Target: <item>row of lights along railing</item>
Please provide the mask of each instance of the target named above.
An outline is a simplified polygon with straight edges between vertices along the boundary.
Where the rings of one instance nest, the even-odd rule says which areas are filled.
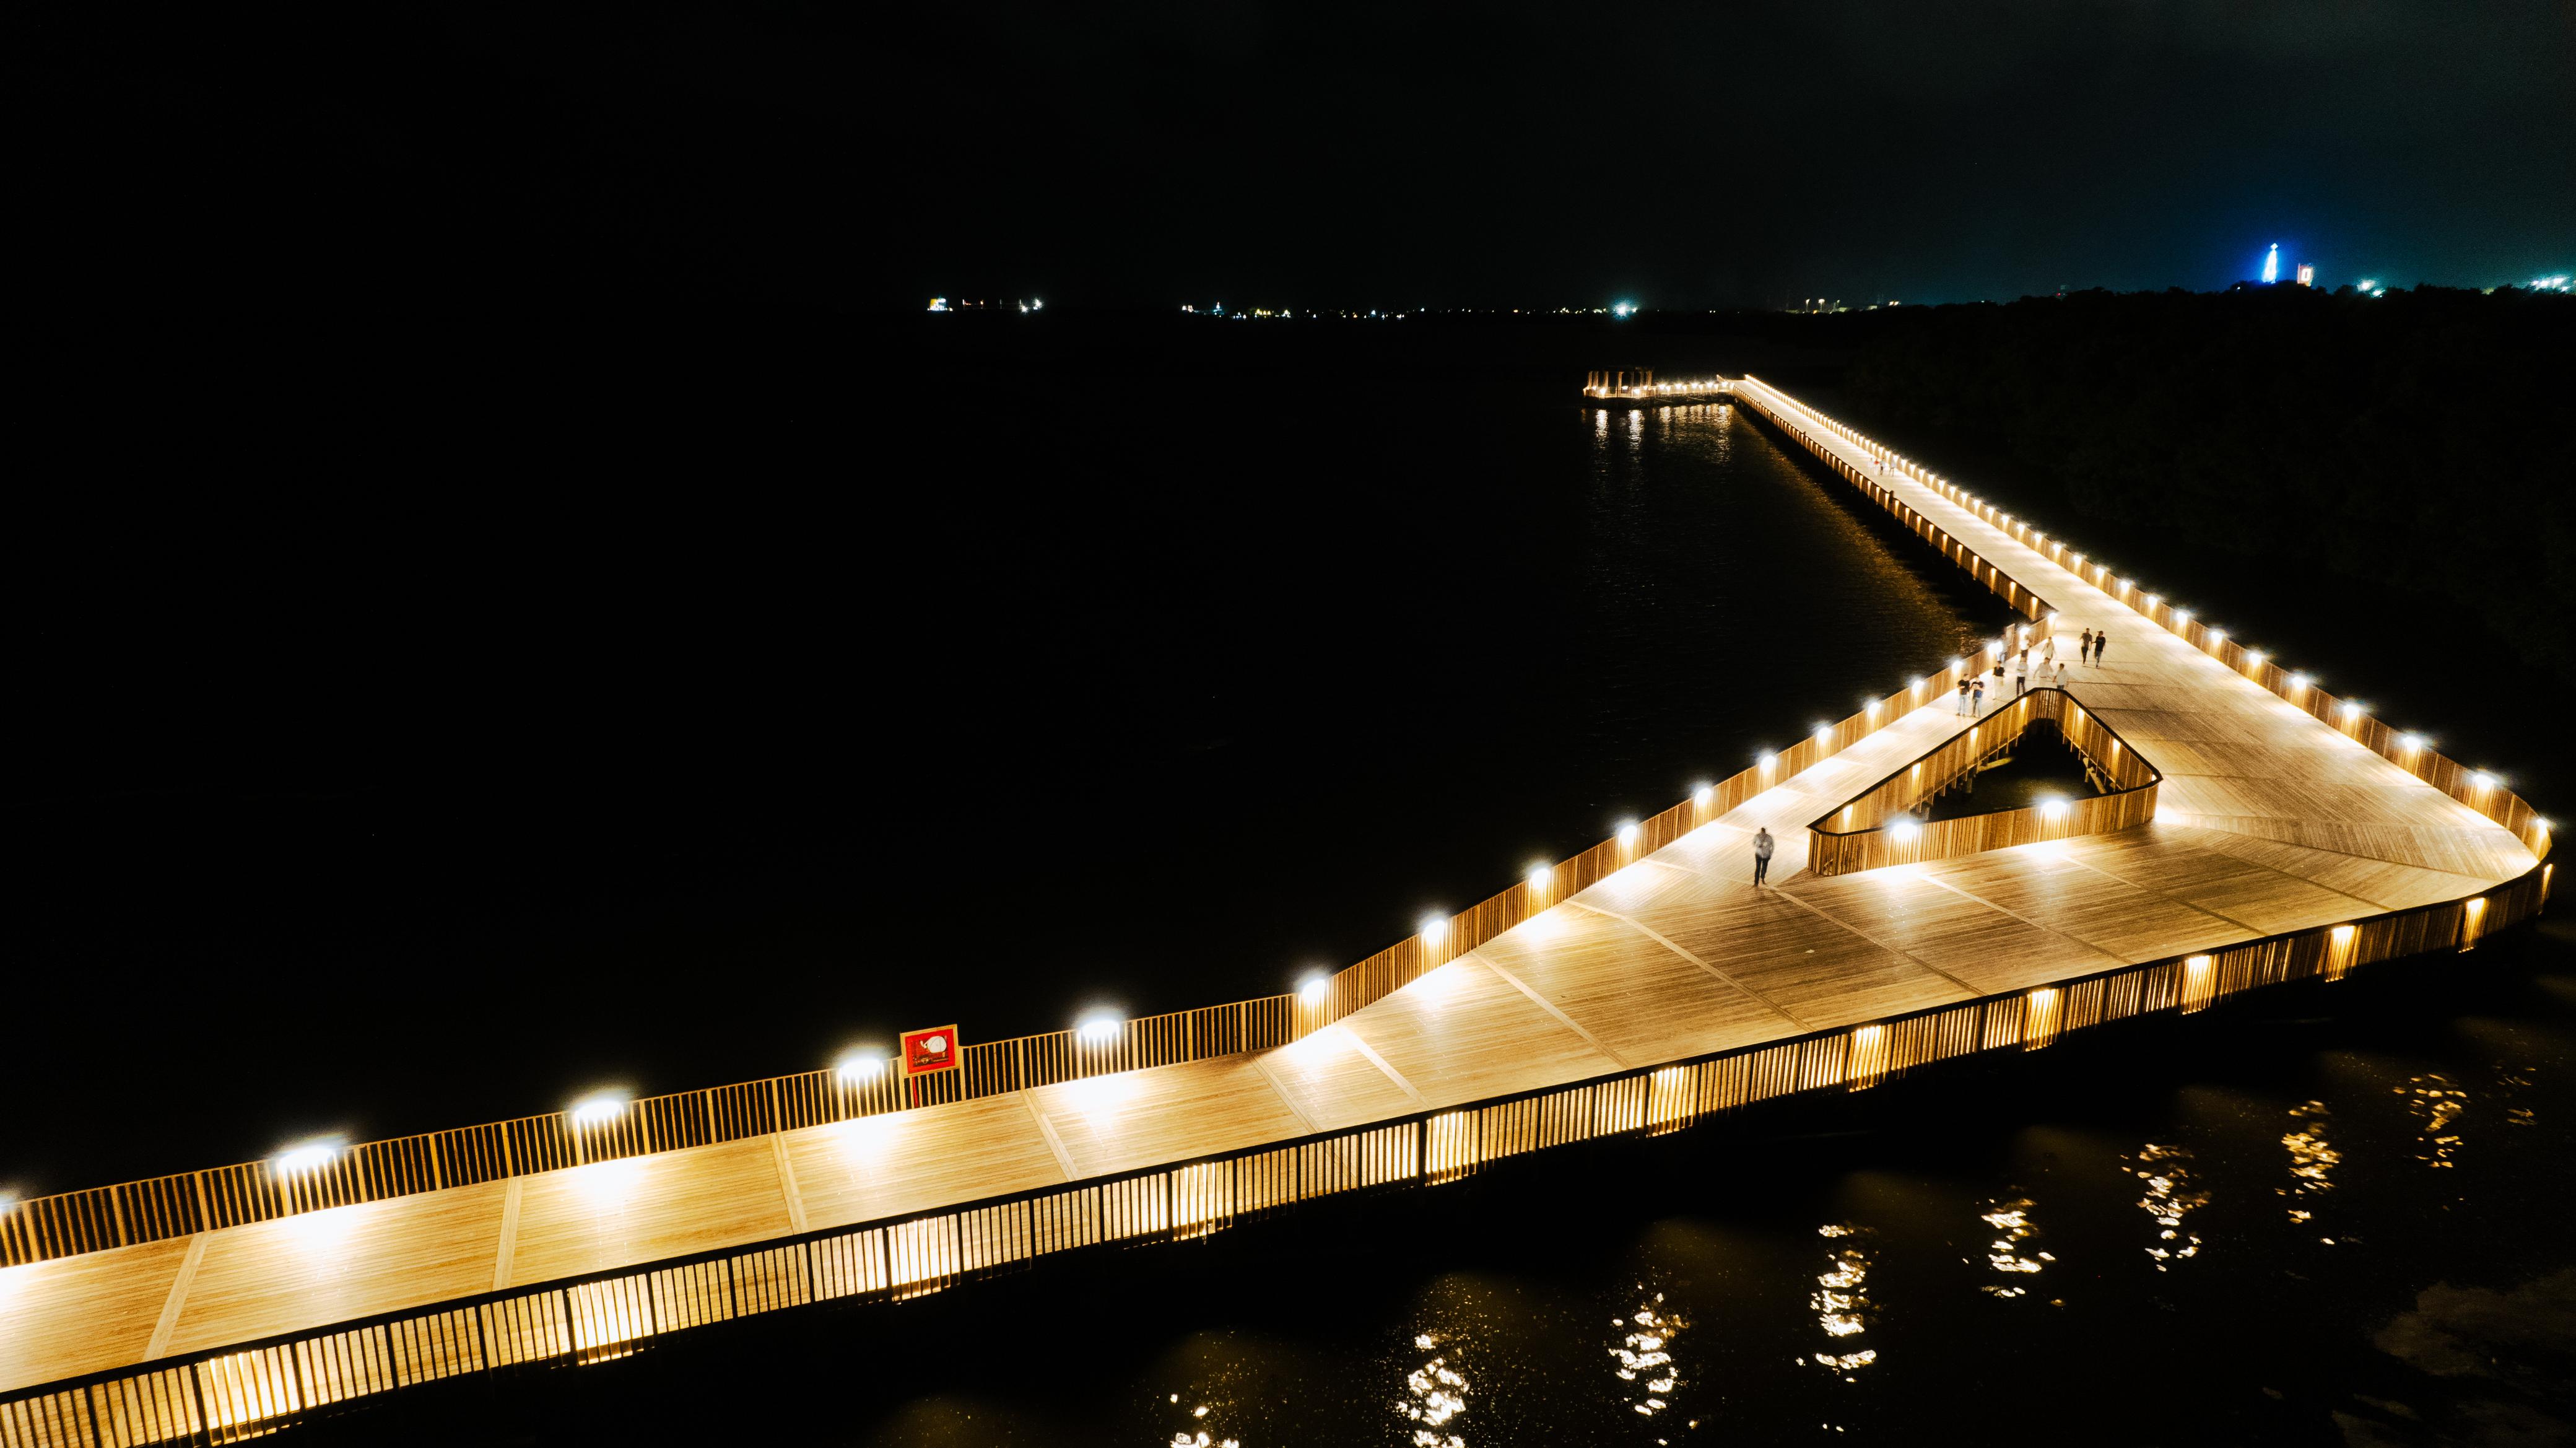
[[[1722,783],[1696,783],[1684,802],[1648,820],[1625,819],[1610,840],[1564,862],[1534,865],[1513,890],[1457,915],[1434,912],[1419,919],[1415,938],[1340,972],[1308,971],[1288,996],[1236,1004],[1249,1008],[1280,1001],[1291,1005],[1290,1039],[1302,1038],[1483,940],[1459,944],[1466,927],[1501,915],[1506,929],[1640,858],[1650,834],[1655,848],[1718,818],[1721,795],[1733,807],[1946,695],[1975,661],[1979,671],[2015,644],[2028,646],[2045,632],[2049,612],[2033,623],[1985,644],[1973,655],[1954,657],[1934,676],[1913,676],[1897,693],[1863,701],[1862,710],[1838,724],[1817,723],[1806,738],[1782,751],[1760,751],[1753,767]],[[668,1108],[702,1092],[638,1100],[620,1092],[595,1092],[560,1112],[575,1162],[629,1155],[650,1138],[629,1129],[648,1107]],[[1129,1069],[1136,1052],[1124,1049],[1139,1027],[1171,1016],[1140,1022],[1097,1010],[1080,1018],[1070,1032],[1075,1077]],[[282,1190],[287,1213],[330,1204],[318,1196],[306,1203],[296,1191],[369,1148],[331,1139],[302,1141],[282,1150],[264,1164]],[[854,1092],[882,1086],[894,1070],[891,1055],[879,1047],[844,1052],[828,1069],[830,1079]],[[1401,978],[1374,984],[1359,980],[1373,962],[1403,953],[1412,945],[1415,968]],[[993,1050],[1047,1039],[1036,1037],[987,1044]],[[861,1115],[901,1106],[862,1106],[849,1113]],[[774,1078],[747,1087],[771,1086],[796,1078]],[[544,1130],[546,1117],[518,1122]],[[0,1198],[0,1217],[8,1211],[8,1198]],[[2029,609],[2045,609],[2034,594]]]
[[[1885,477],[1891,474],[1926,488],[2096,588],[2174,636],[2400,766],[2520,836],[2534,850],[2546,849],[2550,822],[2504,788],[2505,779],[2490,770],[2466,768],[2431,749],[2429,735],[2394,729],[2371,717],[2365,703],[2328,695],[2306,672],[2286,670],[2263,651],[2232,642],[2226,631],[2195,620],[2193,612],[2116,574],[2110,566],[2045,535],[1989,501],[1833,419],[1797,403],[1749,375],[1736,386],[1758,390],[1766,406],[1788,410],[1856,450]]]
[[[2053,543],[1984,500],[1747,376],[1739,382],[1657,385],[1733,391],[1748,386],[1759,389],[1766,406],[1788,410],[1827,430],[1887,470],[1931,488],[1974,515],[2126,602],[2136,585],[2110,577],[2107,567],[2093,563],[2088,578],[2086,557]],[[1916,676],[1901,693],[1874,700],[1840,726],[1821,724],[1791,752],[1807,751],[1799,770],[1839,751],[1834,741],[1848,731],[1845,748],[1929,701],[1923,693],[1932,681]],[[1292,1033],[1300,1037],[1385,994],[1379,990],[1360,1000],[1335,1001],[1336,986],[1371,963],[1365,962],[1334,975],[1310,971],[1290,998],[1304,1008]],[[280,1152],[268,1165],[282,1181],[310,1178],[346,1158],[353,1149],[333,1139],[301,1142]],[[586,1135],[618,1125],[636,1104],[620,1093],[596,1093],[574,1103],[562,1115],[573,1131],[578,1156]],[[2538,849],[2549,826],[2517,798],[2501,790],[2501,780],[2484,771],[2466,771],[2465,782],[2475,796],[2469,802],[2494,819],[2510,805],[2519,808]],[[1529,915],[1550,907],[1560,877],[1580,877],[1583,865],[1605,847],[1560,865],[1534,865],[1516,888]],[[1451,957],[1447,952],[1456,921],[1481,915],[1481,909],[1454,916],[1433,913],[1420,920],[1415,941],[1418,945],[1416,974]],[[1078,1021],[1071,1037],[1107,1057],[1136,1023],[1097,1011]],[[883,1080],[892,1063],[882,1050],[865,1049],[843,1055],[832,1068],[832,1076],[846,1086],[864,1086]],[[1727,782],[1730,787],[1754,775],[1753,795],[1774,786],[1797,769],[1782,773],[1783,755],[1766,750],[1757,757],[1754,769]],[[2420,735],[2396,734],[2390,747],[2401,760],[2423,759],[2416,773],[2429,776],[2435,763],[2458,767],[2429,749]],[[1695,785],[1687,802],[1656,817],[1659,823],[1686,809],[1700,817],[1689,828],[1712,821],[1719,785]],[[1608,845],[1615,852],[1613,870],[1633,861],[1645,830],[1641,821],[1623,822]],[[2285,674],[2274,688],[2296,703],[2313,688],[2305,674]],[[2370,723],[2358,702],[2341,701],[2340,712],[2349,733],[2358,736],[2358,724]],[[2189,640],[2190,612],[2175,608],[2164,626]],[[2239,658],[2245,670],[2282,672],[2256,652]],[[1984,644],[1984,659],[2000,655],[2015,639],[2011,636]],[[1945,690],[1969,661],[1954,657],[1942,675]],[[2204,629],[2203,647],[2217,654],[2226,643],[2223,631],[2212,640]],[[2041,610],[2043,626],[2057,618],[2033,593],[2031,607]],[[0,1193],[0,1220],[22,1203]],[[2145,594],[2147,608],[2138,610],[2154,621],[2159,595]],[[2017,640],[2025,646],[2035,641],[2032,627],[2020,626]],[[2312,714],[2334,700],[2317,689]],[[1901,699],[1910,709],[1888,708]]]

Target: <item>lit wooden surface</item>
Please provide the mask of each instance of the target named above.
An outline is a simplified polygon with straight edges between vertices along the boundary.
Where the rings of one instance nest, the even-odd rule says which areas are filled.
[[[458,1188],[0,1271],[0,1390],[141,1362],[166,1321],[169,1354],[707,1249],[817,1230],[1314,1133],[1837,1026],[2464,895],[2525,872],[2535,857],[2516,836],[2281,699],[1925,486],[1890,481],[1905,500],[2058,606],[2061,656],[2085,627],[2112,631],[2106,667],[2068,669],[2068,689],[2165,775],[2158,823],[2116,834],[1824,879],[1801,873],[1807,824],[1969,726],[1946,695],[1400,991],[1291,1046],[519,1178],[515,1215],[503,1184]],[[1749,838],[1758,825],[1776,837],[1771,889],[1752,889]]]

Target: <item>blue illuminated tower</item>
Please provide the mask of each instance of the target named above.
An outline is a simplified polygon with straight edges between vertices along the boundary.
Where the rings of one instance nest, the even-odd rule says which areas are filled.
[[[2271,246],[2263,263],[2261,277],[2262,283],[2271,284],[2277,282],[2279,269],[2278,244],[2274,242]]]

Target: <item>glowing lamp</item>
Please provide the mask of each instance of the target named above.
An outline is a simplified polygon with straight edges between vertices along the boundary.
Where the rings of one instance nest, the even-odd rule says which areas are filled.
[[[1079,1038],[1090,1045],[1103,1045],[1115,1040],[1123,1029],[1123,1021],[1116,1016],[1103,1013],[1090,1016],[1080,1022],[1077,1028]]]
[[[2150,593],[2143,596],[2150,610],[2161,603],[2161,595]]]
[[[1926,681],[1920,676],[1911,676],[1908,682],[1909,691],[1921,691]]]
[[[340,1146],[335,1142],[315,1141],[297,1145],[282,1152],[273,1163],[279,1174],[290,1175],[310,1173],[330,1164],[340,1153]]]
[[[2248,651],[2246,655],[2247,666],[2259,669],[2263,665],[2266,655],[2260,651]]]
[[[1829,739],[1832,731],[1830,725],[1820,723],[1813,728],[1813,737],[1820,743]]]
[[[1320,972],[1307,974],[1298,987],[1299,997],[1309,1005],[1319,1004],[1324,1000],[1330,989],[1330,977]]]
[[[2363,712],[2363,706],[2357,701],[2345,701],[2341,707],[2342,716],[2348,720],[2359,718]]]
[[[1544,893],[1549,889],[1552,882],[1552,867],[1544,863],[1531,867],[1526,876],[1526,885],[1532,893]]]
[[[2051,798],[2040,801],[2039,808],[2041,816],[2046,819],[2055,820],[2064,818],[2069,810],[2068,801],[2061,798]]]
[[[2347,944],[2352,940],[2355,934],[2355,927],[2350,924],[2342,924],[2332,928],[2329,935],[2337,945]]]
[[[2400,735],[2396,742],[2402,750],[2409,753],[2415,752],[2422,746],[2420,737],[2411,733]]]
[[[1891,839],[1898,842],[1911,842],[1920,834],[1920,826],[1911,818],[1901,818],[1888,825],[1888,834]]]
[[[1433,914],[1423,917],[1418,926],[1418,934],[1426,944],[1435,945],[1445,939],[1449,926],[1448,920],[1444,915]]]
[[[1712,783],[1702,782],[1694,785],[1691,791],[1691,798],[1695,805],[1705,807],[1713,801],[1714,787]]]
[[[2174,621],[2178,627],[2187,625],[2192,616],[2190,609],[2176,608],[2174,612]]]
[[[1948,668],[1953,671],[1959,670],[1965,667],[1966,662],[1964,658],[1954,657],[1949,663]]]
[[[1622,822],[1618,827],[1616,833],[1617,842],[1623,847],[1632,846],[1638,838],[1640,828],[1637,822],[1631,820]]]
[[[2293,672],[2287,680],[2287,687],[2294,693],[2304,691],[2309,685],[2309,677],[2302,672]]]
[[[2223,644],[2226,638],[2225,630],[2215,629],[2210,629],[2205,632],[2209,644],[2213,647]]]
[[[1764,769],[1769,769],[1777,763],[1776,755],[1765,751],[1757,757],[1757,766]]]
[[[836,1074],[842,1082],[855,1084],[876,1079],[882,1076],[888,1064],[887,1059],[880,1051],[861,1049],[845,1053],[836,1064]]]
[[[2494,776],[2485,772],[2472,772],[2469,779],[2472,786],[2479,789],[2485,789],[2493,787],[2498,781]]]
[[[600,1094],[576,1102],[570,1109],[569,1115],[574,1124],[580,1126],[595,1126],[613,1120],[623,1112],[627,1104],[623,1098],[612,1094]]]

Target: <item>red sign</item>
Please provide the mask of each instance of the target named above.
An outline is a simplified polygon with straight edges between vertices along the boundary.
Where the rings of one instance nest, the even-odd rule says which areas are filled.
[[[961,1060],[961,1048],[956,1027],[952,1025],[907,1032],[901,1036],[901,1059],[904,1072],[908,1077],[958,1068]]]

